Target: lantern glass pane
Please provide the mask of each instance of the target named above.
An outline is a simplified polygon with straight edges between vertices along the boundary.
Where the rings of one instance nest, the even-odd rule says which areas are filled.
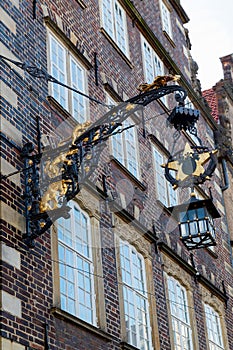
[[[197,221],[193,221],[189,223],[190,229],[190,234],[193,236],[198,234],[198,226]]]
[[[180,232],[182,237],[184,237],[188,235],[189,235],[189,227],[188,223],[181,223],[180,226]]]
[[[205,233],[208,229],[207,225],[207,221],[204,219],[202,219],[198,221],[199,227],[199,232],[201,233]]]

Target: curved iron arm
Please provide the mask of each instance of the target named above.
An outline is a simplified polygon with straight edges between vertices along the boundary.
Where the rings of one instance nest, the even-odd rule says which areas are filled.
[[[98,163],[101,152],[105,146],[105,142],[122,123],[131,115],[142,108],[164,96],[174,92],[178,93],[175,97],[180,106],[184,106],[184,101],[187,95],[186,91],[183,87],[176,85],[164,86],[141,93],[116,106],[108,106],[104,103],[77,90],[60,82],[46,71],[33,65],[16,61],[1,55],[0,60],[8,61],[25,71],[33,77],[38,79],[42,79],[52,83],[58,84],[83,96],[99,104],[110,107],[110,110],[101,118],[90,126],[83,133],[73,140],[72,144],[68,143],[58,147],[54,150],[48,150],[43,153],[43,160],[41,153],[34,155],[32,145],[29,143],[23,147],[22,154],[24,161],[25,187],[25,204],[26,232],[23,237],[28,246],[34,247],[34,239],[44,233],[59,217],[63,217],[67,218],[69,209],[67,202],[76,196],[80,190],[80,184],[90,177]],[[54,159],[57,161],[55,174],[50,176],[41,170],[44,165],[51,165]],[[45,205],[43,206],[42,199],[48,196],[48,202],[53,202],[54,208]],[[41,179],[43,186],[41,186]]]
[[[2,55],[0,55],[0,60],[7,61],[11,62],[12,63],[16,66],[27,72],[28,74],[34,78],[43,79],[47,81],[47,82],[51,82],[62,86],[79,94],[91,100],[96,103],[101,104],[108,107],[107,105],[96,99],[83,93],[83,92],[71,87],[61,82],[51,75],[45,70],[34,65],[31,65],[27,63],[23,62],[19,62],[11,59]]]

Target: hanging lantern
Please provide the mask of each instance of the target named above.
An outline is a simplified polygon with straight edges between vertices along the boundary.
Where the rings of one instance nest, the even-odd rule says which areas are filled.
[[[200,111],[191,108],[187,108],[184,106],[180,105],[180,106],[175,107],[172,112],[169,116],[167,120],[174,126],[176,130],[180,130],[191,131],[195,128],[195,124],[196,124],[198,120],[200,115]]]
[[[175,206],[168,208],[169,210],[174,216],[178,222],[180,234],[180,238],[188,250],[203,248],[216,245],[215,234],[214,219],[220,217],[220,215],[213,203],[212,199],[197,200],[194,193],[192,193],[190,201],[180,205]]]

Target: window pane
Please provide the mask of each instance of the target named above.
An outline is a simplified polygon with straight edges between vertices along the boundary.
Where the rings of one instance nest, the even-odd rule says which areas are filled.
[[[91,264],[81,257],[77,255],[77,262],[78,270],[77,274],[78,284],[78,297],[79,301],[80,317],[81,318],[86,321],[91,320],[93,315],[93,282],[91,270]]]
[[[125,13],[121,6],[117,3],[119,2],[115,2],[115,16],[116,34],[116,41],[120,49],[127,55],[126,36],[127,34],[126,30]]]
[[[112,0],[103,0],[102,3],[102,10],[103,26],[107,33],[114,39],[114,35],[113,18],[113,13]]]
[[[127,129],[124,133],[125,145],[126,161],[126,165],[127,169],[136,177],[140,176],[139,175],[139,170],[138,165],[139,163],[137,157],[137,150],[136,131],[134,127],[133,127],[129,129]],[[124,123],[124,127],[126,127],[134,124],[132,120],[129,119],[128,121]]]
[[[86,216],[82,213],[76,208],[75,208],[74,212],[75,218],[74,216],[75,223],[76,243],[76,249],[84,255],[84,256],[89,257],[90,253],[89,248],[89,229],[87,220]]]
[[[164,66],[162,61],[153,49],[143,37],[142,40],[142,48],[143,54],[144,68],[145,82],[148,83],[152,83],[157,75],[158,76],[164,75]],[[159,99],[165,104],[167,104],[167,102],[166,95]]]
[[[139,177],[139,168],[138,164],[139,164],[137,152],[137,140],[136,131],[134,127],[131,128],[126,130],[122,133],[117,134],[112,137],[112,150],[113,156],[123,164],[135,177]],[[123,128],[134,124],[132,120],[129,119],[125,122],[124,123]],[[121,127],[119,127],[116,131],[121,129]]]
[[[170,17],[170,13],[168,9],[164,3],[165,2],[161,1],[161,12],[162,20],[163,30],[167,32],[167,35],[168,33],[170,37],[172,37],[171,26]]]
[[[144,261],[140,254],[139,255],[133,247],[121,241],[120,248],[120,260],[122,276],[123,288],[124,309],[125,323],[128,342],[132,345],[141,349],[148,349],[152,347],[148,306],[148,302],[146,292],[144,296],[145,282],[145,270]]]
[[[51,35],[50,36],[50,71],[51,75],[55,77],[56,79],[65,84],[67,83],[66,68],[66,52],[64,47]],[[51,84],[51,93],[54,98],[61,104],[63,108],[67,109],[68,107],[68,99],[67,90],[63,87],[57,84]]]
[[[151,47],[144,41],[143,46],[144,61],[145,67],[145,79],[147,83],[152,83],[155,77],[154,67],[153,60],[153,51]]]
[[[217,350],[224,349],[223,342],[221,326],[220,322],[220,318],[217,312],[210,306],[206,304],[205,303],[205,308],[206,324],[207,328],[209,345],[211,349]]]
[[[164,175],[164,171],[162,167],[161,166],[164,162],[163,156],[162,155],[158,150],[154,148],[154,158],[155,164],[156,182],[156,186],[157,190],[158,198],[164,205],[168,206],[167,184],[166,182],[167,181]]]
[[[73,88],[84,93],[85,91],[85,81],[84,70],[71,56],[70,60],[71,70],[71,84],[72,88]],[[72,114],[75,119],[80,123],[81,123],[85,122],[87,118],[87,114],[85,98],[81,95],[77,93],[73,92],[72,93]]]
[[[167,182],[168,191],[169,201],[169,206],[174,206],[178,204],[178,201],[177,190],[174,190],[172,184],[166,180]],[[170,169],[170,174],[175,178],[176,176],[175,171],[171,171]]]
[[[168,283],[168,287],[169,301],[171,313],[172,320],[173,336],[175,350],[191,350],[192,348],[191,325],[190,325],[186,292],[184,288],[183,288],[178,281],[171,277],[168,277],[167,281]]]
[[[74,269],[72,268],[73,264],[73,255],[72,251],[65,247],[61,245],[60,244],[58,248],[59,256],[60,280],[61,305],[61,307],[66,311],[68,311],[75,315],[75,311],[74,302],[75,296],[74,289],[75,291],[74,282]]]
[[[126,56],[128,54],[127,39],[126,16],[124,9],[122,8],[118,2],[119,1],[111,0],[103,0],[102,3],[102,16],[103,26],[106,31],[109,35],[116,43]]]
[[[122,132],[111,137],[112,145],[112,153],[114,157],[124,165],[125,164],[124,159],[124,154],[123,143]],[[121,129],[119,126],[115,131],[117,131]]]
[[[88,216],[75,205],[71,205],[71,214],[70,218],[66,220],[62,219],[58,219],[58,248],[59,260],[60,282],[60,290],[61,308],[66,311],[90,323],[95,324],[94,284],[93,275],[93,263],[91,257],[91,246],[89,228],[90,225]]]

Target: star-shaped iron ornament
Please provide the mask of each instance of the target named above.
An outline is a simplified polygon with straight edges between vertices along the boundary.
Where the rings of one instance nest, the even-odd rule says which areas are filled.
[[[200,184],[209,179],[215,169],[217,164],[217,160],[215,156],[214,156],[217,152],[217,150],[203,152],[204,148],[200,149],[196,148],[196,150],[192,149],[190,145],[187,143],[183,152],[176,159],[172,158],[167,162],[169,163],[160,165],[165,169],[165,176],[168,181],[172,184],[174,189],[176,189],[179,187],[188,187],[193,184],[195,185]],[[170,174],[170,170],[176,171],[176,179]],[[204,165],[208,162],[210,162],[209,166],[205,170]]]

